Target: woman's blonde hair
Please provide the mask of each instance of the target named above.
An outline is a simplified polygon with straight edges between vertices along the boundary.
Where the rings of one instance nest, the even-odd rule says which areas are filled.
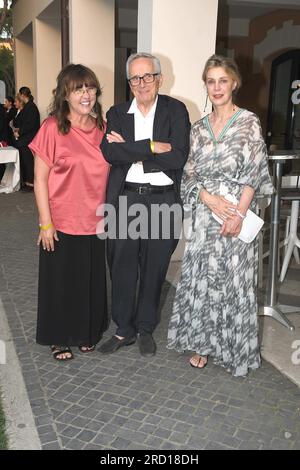
[[[207,74],[210,69],[217,67],[221,67],[225,70],[228,75],[230,75],[233,80],[236,81],[236,86],[233,92],[235,95],[242,84],[242,79],[237,65],[235,61],[231,58],[219,55],[213,54],[207,61],[202,74],[202,78],[205,84],[206,82]]]

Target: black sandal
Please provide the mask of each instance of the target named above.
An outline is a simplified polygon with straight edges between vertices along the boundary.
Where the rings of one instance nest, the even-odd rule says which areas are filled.
[[[51,351],[54,359],[58,361],[65,361],[72,360],[74,357],[71,349],[67,346],[57,346],[53,345],[52,347],[51,345]],[[64,354],[69,354],[69,356],[65,357],[58,357]]]

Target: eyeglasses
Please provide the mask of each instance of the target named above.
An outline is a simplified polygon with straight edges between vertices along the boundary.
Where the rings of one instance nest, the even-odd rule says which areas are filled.
[[[97,88],[95,87],[90,86],[88,87],[84,87],[76,89],[72,92],[77,96],[82,96],[83,94],[87,92],[89,95],[94,96],[95,96],[97,92]]]
[[[136,76],[132,77],[127,81],[129,82],[131,86],[136,86],[140,85],[141,81],[142,79],[144,83],[153,83],[157,75],[161,75],[159,73],[155,73],[151,74],[152,73],[147,73],[142,76]]]

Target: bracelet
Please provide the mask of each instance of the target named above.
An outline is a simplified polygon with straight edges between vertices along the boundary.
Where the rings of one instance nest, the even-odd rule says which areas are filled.
[[[47,230],[52,227],[54,226],[52,225],[54,224],[50,223],[46,225],[39,224],[40,231],[41,230]]]
[[[244,215],[237,209],[236,208],[236,212],[238,216],[242,219],[245,219],[246,217],[246,215]]]
[[[150,142],[150,148],[152,153],[154,154],[155,153],[154,148],[154,142],[152,139]]]

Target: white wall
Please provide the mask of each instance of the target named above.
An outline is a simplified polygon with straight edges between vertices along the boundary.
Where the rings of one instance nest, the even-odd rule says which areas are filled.
[[[139,0],[138,23],[138,51],[150,52],[159,57],[161,61],[164,78],[164,83],[160,93],[169,94],[185,102],[190,112],[191,121],[198,120],[203,113],[206,97],[206,92],[201,77],[204,65],[209,56],[215,52],[218,0],[190,0],[186,1],[178,0]]]
[[[48,115],[48,108],[52,98],[52,91],[55,87],[56,83],[56,78],[61,68],[61,40],[60,25],[56,22],[54,20],[45,22],[35,19],[33,25],[34,48],[35,78],[36,83],[35,86],[36,93],[35,100],[38,105],[42,120]]]
[[[26,33],[27,34],[23,33],[21,38],[15,38],[15,53],[14,57],[15,63],[15,79],[16,91],[22,86],[28,86],[31,90],[34,97],[36,93],[35,85],[36,83],[34,76],[35,76],[33,49],[32,29],[31,27],[26,29]]]
[[[41,12],[51,4],[54,0],[19,0],[14,7],[13,12],[13,21],[14,35],[17,37],[32,21],[32,19],[40,15]]]
[[[115,19],[114,0],[83,0],[70,0],[70,61],[74,63],[81,63],[91,68],[96,74],[103,90],[102,103],[105,112],[114,102],[114,62],[115,34],[114,27]]]

